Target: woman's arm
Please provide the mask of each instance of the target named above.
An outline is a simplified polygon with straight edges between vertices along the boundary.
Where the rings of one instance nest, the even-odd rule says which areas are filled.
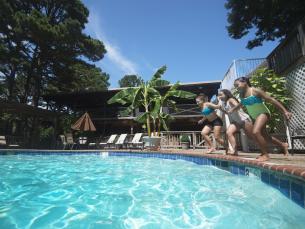
[[[265,92],[259,89],[255,88],[253,88],[253,94],[259,97],[260,97],[266,101],[274,105],[284,114],[287,119],[290,119],[292,115],[279,101],[269,95]]]
[[[213,109],[221,109],[221,105],[219,104],[215,105],[217,104],[209,103],[210,102],[206,103],[206,106]]]
[[[238,101],[233,98],[229,98],[229,100],[227,101],[231,106],[231,107],[235,108],[236,107],[240,104]]]
[[[198,121],[199,126],[200,125],[207,119],[204,115],[204,117]]]
[[[233,102],[232,106],[233,104],[233,106],[228,112],[228,113],[232,113],[240,109],[242,105],[243,104],[239,103],[233,99],[236,103]]]

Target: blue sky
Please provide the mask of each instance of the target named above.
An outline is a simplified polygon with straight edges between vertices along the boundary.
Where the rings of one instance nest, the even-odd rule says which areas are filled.
[[[110,73],[110,88],[118,87],[118,80],[127,74],[136,74],[141,76],[144,80],[148,80],[159,67],[166,64],[168,68],[163,78],[173,83],[177,81],[184,82],[192,82],[218,80],[222,79],[233,59],[256,58],[266,57],[276,46],[278,42],[265,42],[263,46],[250,50],[246,49],[247,41],[251,36],[238,40],[234,40],[229,37],[226,28],[227,23],[226,19],[227,11],[224,6],[226,0],[83,0],[90,12],[89,21],[84,32],[103,41],[108,52],[102,60],[96,63],[105,72]]]

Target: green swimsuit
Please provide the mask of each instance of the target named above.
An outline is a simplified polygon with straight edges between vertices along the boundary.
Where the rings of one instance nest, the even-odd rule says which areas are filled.
[[[266,106],[261,98],[254,95],[253,96],[252,89],[251,87],[251,95],[245,98],[241,98],[241,104],[245,106],[251,118],[255,120],[260,114],[266,114],[270,115],[271,114],[269,110]]]

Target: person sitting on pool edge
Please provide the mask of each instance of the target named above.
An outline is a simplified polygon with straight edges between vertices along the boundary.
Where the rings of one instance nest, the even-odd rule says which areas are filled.
[[[270,136],[267,132],[266,127],[267,122],[271,118],[271,114],[269,110],[266,106],[263,101],[264,100],[272,104],[280,110],[281,110],[284,115],[286,119],[290,119],[292,115],[281,103],[274,98],[270,96],[265,92],[260,89],[252,87],[250,82],[247,77],[241,77],[235,80],[234,85],[238,90],[240,94],[241,103],[237,107],[232,108],[231,112],[240,108],[241,104],[245,106],[250,117],[254,120],[253,133],[258,144],[261,150],[261,155],[257,159],[260,161],[265,161],[269,160],[269,153],[267,147],[270,140],[275,144],[282,148],[285,156],[289,156],[288,149],[288,143],[282,142],[278,139]]]
[[[199,107],[200,107],[203,118],[197,122],[199,123],[197,124],[203,124],[204,126],[201,133],[209,148],[207,152],[208,153],[210,153],[216,150],[213,145],[211,140],[209,136],[209,135],[212,130],[215,138],[215,139],[219,144],[224,145],[224,141],[221,137],[221,132],[223,124],[222,120],[216,113],[215,109],[217,109],[217,105],[216,105],[212,103],[208,102],[208,98],[205,94],[200,94],[200,95],[196,97],[196,102]]]

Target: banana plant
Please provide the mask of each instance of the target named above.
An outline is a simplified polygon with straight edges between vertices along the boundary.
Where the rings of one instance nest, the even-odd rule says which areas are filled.
[[[196,95],[190,92],[185,91],[181,90],[178,90],[179,85],[180,86],[179,82],[177,82],[169,88],[165,94],[166,95],[161,95],[154,100],[154,107],[151,113],[152,118],[153,122],[154,131],[159,137],[161,129],[162,128],[163,128],[168,131],[168,127],[167,125],[173,118],[172,116],[168,114],[163,112],[163,107],[168,107],[172,108],[176,111],[177,111],[175,98],[192,99],[196,96]]]
[[[167,81],[162,79],[162,76],[166,70],[166,66],[162,66],[161,68],[157,70],[150,80],[142,84],[138,87],[124,89],[119,92],[110,99],[108,100],[108,104],[119,103],[123,105],[128,105],[126,112],[130,114],[135,108],[144,107],[145,112],[135,119],[141,123],[146,123],[147,131],[149,136],[151,136],[152,132],[151,124],[153,128],[153,132],[159,136],[160,134],[161,128],[168,130],[168,122],[173,119],[170,115],[163,112],[163,107],[168,106],[176,109],[176,102],[171,98],[175,98],[193,99],[195,96],[195,94],[186,91],[178,90],[179,83],[172,85],[167,92],[163,95],[156,89],[166,85]]]

